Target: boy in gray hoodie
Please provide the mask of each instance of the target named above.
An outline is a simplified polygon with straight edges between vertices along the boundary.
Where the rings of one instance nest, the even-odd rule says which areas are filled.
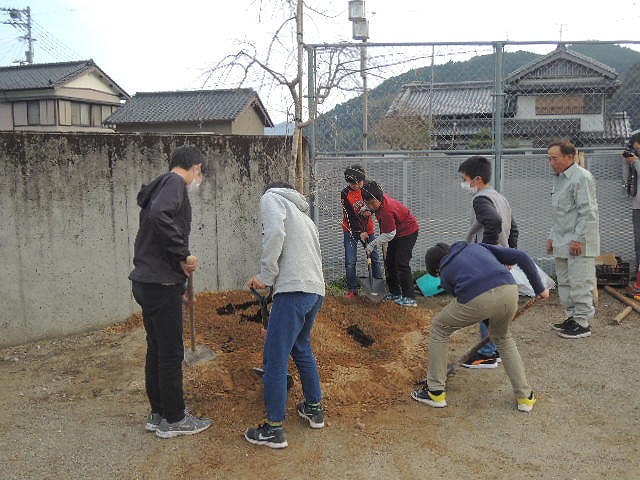
[[[286,448],[288,444],[283,426],[287,400],[287,370],[289,357],[292,356],[299,372],[305,399],[297,405],[297,414],[309,422],[312,428],[324,428],[324,413],[321,406],[322,394],[317,364],[311,345],[311,331],[316,317],[322,305],[325,292],[321,255],[317,228],[309,216],[309,206],[305,198],[290,185],[281,181],[268,185],[260,201],[260,208],[263,231],[261,265],[260,272],[248,280],[247,287],[257,289],[273,287],[274,298],[264,345],[264,398],[267,415],[265,422],[255,428],[248,428],[245,432],[245,439],[251,443],[276,448]]]

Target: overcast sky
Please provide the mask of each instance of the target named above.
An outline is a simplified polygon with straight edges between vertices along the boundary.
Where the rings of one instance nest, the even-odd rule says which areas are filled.
[[[281,0],[183,0],[179,2],[131,0],[111,0],[107,2],[88,0],[21,0],[1,3],[3,8],[32,8],[35,62],[65,61],[91,58],[128,93],[238,86],[230,79],[226,86],[224,78],[207,79],[207,71],[226,55],[239,51],[241,41],[251,41],[260,48],[267,44],[273,31],[288,16]],[[451,2],[419,0],[367,0],[366,6],[371,42],[452,42],[506,40],[519,41],[566,40],[640,40],[640,0],[612,0],[595,4],[582,1],[539,0],[530,2],[461,0]],[[347,17],[348,0],[308,0],[308,5],[327,14],[321,17],[307,9],[305,16],[305,43],[334,43],[351,40],[351,24]],[[0,26],[0,64],[5,65],[24,57],[24,46],[17,38],[21,33],[8,24]],[[261,92],[261,97],[276,122],[283,120],[278,109],[270,100],[270,93]],[[284,37],[285,41],[293,46],[293,37]],[[8,19],[6,12],[0,12],[3,22]],[[640,44],[630,47],[640,51]]]

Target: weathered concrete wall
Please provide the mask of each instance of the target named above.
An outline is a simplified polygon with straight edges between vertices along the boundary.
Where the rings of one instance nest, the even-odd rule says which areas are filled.
[[[281,137],[244,137],[187,135],[169,136],[113,134],[31,134],[0,132],[0,225],[0,261],[4,273],[0,279],[0,345],[9,345],[96,328],[124,319],[138,308],[131,296],[128,278],[139,213],[135,198],[141,186],[168,169],[168,154],[176,146],[188,143],[198,146],[205,155],[210,174],[192,198],[193,216],[191,251],[201,257],[201,267],[195,275],[196,290],[220,290],[237,288],[258,269],[260,249],[259,199],[265,184],[275,180],[287,180],[288,139]]]

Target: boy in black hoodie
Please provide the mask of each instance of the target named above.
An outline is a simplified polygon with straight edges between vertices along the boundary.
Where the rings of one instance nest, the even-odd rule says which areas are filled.
[[[133,269],[129,276],[132,283],[133,296],[142,308],[144,326],[146,331],[147,347],[145,374],[146,389],[151,409],[145,428],[162,438],[198,433],[211,425],[211,419],[194,417],[184,408],[182,362],[184,357],[182,304],[186,278],[197,268],[197,257],[191,257],[195,261],[187,263],[191,222],[191,207],[187,191],[196,188],[202,182],[204,165],[201,153],[194,146],[183,146],[175,149],[170,156],[169,172],[157,177],[148,185],[143,185],[137,197],[138,204],[141,208],[139,228],[134,247]]]

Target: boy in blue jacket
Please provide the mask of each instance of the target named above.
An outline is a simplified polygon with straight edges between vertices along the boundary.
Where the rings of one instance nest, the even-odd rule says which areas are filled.
[[[460,329],[488,318],[491,328],[491,336],[501,353],[503,364],[516,395],[518,411],[530,412],[536,401],[533,391],[527,381],[522,360],[510,331],[511,323],[518,306],[518,289],[513,277],[505,265],[519,265],[529,280],[538,298],[547,298],[549,293],[542,283],[534,262],[524,251],[481,243],[469,243],[461,241],[450,246],[441,242],[428,250],[425,257],[427,270],[431,275],[440,277],[442,287],[456,297],[433,319],[429,347],[429,368],[426,382],[410,395],[416,400],[436,408],[447,406],[445,389],[449,338],[451,334]]]

